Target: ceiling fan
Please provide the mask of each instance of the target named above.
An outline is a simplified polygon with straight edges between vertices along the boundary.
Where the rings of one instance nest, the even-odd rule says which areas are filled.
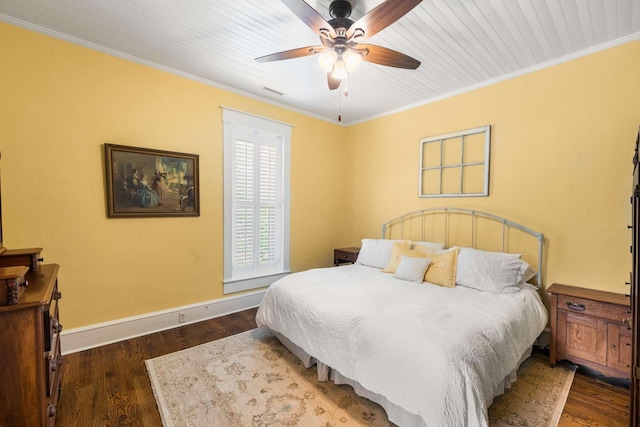
[[[334,90],[338,88],[349,72],[354,71],[362,60],[381,65],[407,69],[415,69],[419,67],[420,61],[388,48],[369,44],[361,44],[361,42],[388,27],[418,5],[423,0],[386,0],[356,21],[350,19],[352,8],[351,2],[344,0],[333,0],[328,8],[332,19],[328,21],[319,13],[303,0],[282,0],[285,5],[306,24],[319,35],[321,45],[304,47],[280,52],[256,58],[257,62],[266,62],[290,59],[319,54],[320,64],[327,73],[329,89]]]

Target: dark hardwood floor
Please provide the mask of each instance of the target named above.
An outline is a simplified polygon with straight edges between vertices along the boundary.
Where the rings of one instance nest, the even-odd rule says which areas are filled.
[[[230,315],[97,348],[65,356],[64,375],[56,422],[56,427],[73,427],[158,426],[162,425],[144,363],[148,359],[242,332],[256,327],[254,320],[256,309],[252,309]],[[584,426],[627,426],[629,417],[629,391],[577,372],[559,426],[563,427]]]
[[[256,327],[255,320],[256,308],[226,316],[136,338],[64,356],[64,373],[61,392],[56,419],[56,427],[69,427],[162,426],[144,362],[145,360],[246,331]]]
[[[583,426],[596,427],[600,426],[607,427],[628,427],[630,414],[629,408],[630,396],[629,389],[609,384],[578,372],[575,377],[558,427],[570,427]]]

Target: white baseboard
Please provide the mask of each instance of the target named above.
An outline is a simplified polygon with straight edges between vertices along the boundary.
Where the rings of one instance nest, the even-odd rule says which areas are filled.
[[[61,332],[61,349],[63,355],[97,347],[116,342],[209,319],[226,315],[247,309],[257,307],[261,302],[266,290],[253,292],[170,309],[93,325],[68,330]]]

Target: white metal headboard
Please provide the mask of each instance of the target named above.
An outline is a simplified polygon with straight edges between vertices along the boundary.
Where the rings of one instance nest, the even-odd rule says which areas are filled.
[[[538,257],[537,274],[537,283],[540,288],[543,283],[542,268],[543,270],[543,253],[544,237],[543,233],[535,231],[518,223],[496,215],[471,209],[439,207],[419,210],[407,213],[393,219],[387,222],[382,225],[382,238],[390,238],[392,229],[393,230],[400,226],[399,238],[407,238],[405,235],[405,224],[411,220],[413,225],[419,219],[421,229],[419,234],[422,240],[427,240],[427,228],[439,219],[443,217],[444,231],[444,242],[446,247],[449,248],[450,226],[450,219],[452,215],[463,216],[468,216],[470,220],[471,247],[476,248],[477,240],[477,225],[479,219],[487,220],[501,224],[502,236],[502,252],[508,252],[509,242],[509,229],[513,229],[518,230],[537,239],[537,252]]]

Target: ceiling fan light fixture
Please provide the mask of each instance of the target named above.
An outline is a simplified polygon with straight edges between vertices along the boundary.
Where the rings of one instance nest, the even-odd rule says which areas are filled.
[[[319,62],[322,69],[327,72],[331,72],[338,57],[337,53],[331,49],[319,55]]]
[[[384,0],[357,20],[351,19],[352,5],[355,0],[330,0],[329,13],[332,19],[327,20],[305,0],[281,0],[291,11],[319,36],[321,45],[297,48],[255,58],[257,62],[269,62],[297,58],[319,54],[319,65],[327,74],[327,81],[330,90],[338,89],[342,80],[347,78],[348,73],[355,71],[363,60],[372,63],[396,68],[415,69],[420,66],[420,61],[388,48],[370,44],[359,44],[364,40],[373,36],[397,21],[418,5],[423,0]]]
[[[346,50],[342,56],[346,66],[346,70],[349,72],[355,71],[359,66],[362,61],[362,56],[360,53],[349,50]]]
[[[334,64],[332,74],[331,73],[332,78],[336,79],[341,80],[345,79],[347,76],[347,69],[345,63],[342,59],[343,58],[338,58],[336,62]]]

